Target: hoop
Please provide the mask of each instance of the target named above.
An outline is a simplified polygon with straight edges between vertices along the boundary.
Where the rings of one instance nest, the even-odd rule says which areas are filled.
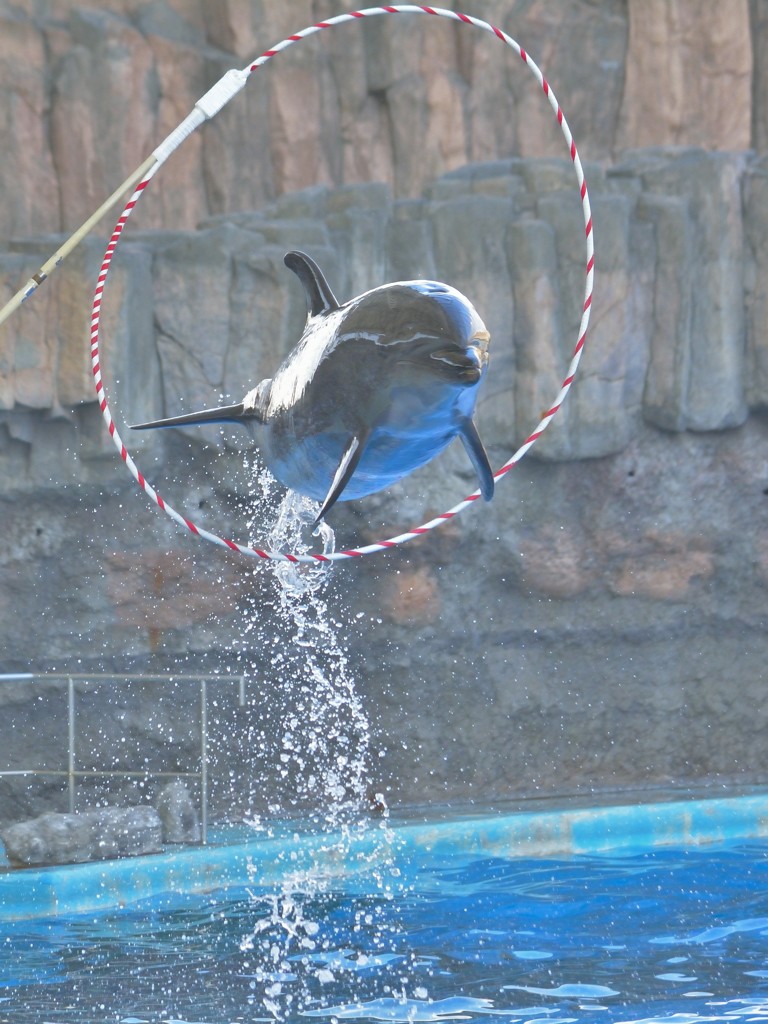
[[[591,308],[594,274],[594,245],[590,202],[582,167],[569,126],[554,93],[537,65],[520,45],[502,30],[474,17],[449,10],[424,6],[399,4],[358,10],[322,21],[282,40],[241,71],[231,70],[197,103],[195,109],[154,152],[155,162],[139,182],[119,218],[106,249],[93,298],[91,328],[91,347],[92,367],[97,396],[107,428],[120,455],[139,486],[163,512],[193,535],[216,545],[259,559],[312,563],[348,560],[399,546],[436,528],[457,516],[480,497],[479,489],[435,518],[402,534],[361,547],[325,554],[297,554],[261,549],[219,536],[204,529],[178,512],[160,496],[139,470],[118,433],[107,401],[100,369],[99,337],[102,296],[114,254],[127,221],[155,173],[172,152],[205,120],[214,116],[246,83],[253,72],[289,46],[318,32],[364,18],[389,14],[420,14],[440,17],[470,25],[491,33],[517,53],[538,81],[556,116],[566,142],[577,179],[585,227],[586,247],[586,279],[582,314],[577,340],[565,378],[553,403],[524,442],[493,475],[497,481],[503,478],[524,456],[542,435],[560,408],[574,380],[585,344]]]

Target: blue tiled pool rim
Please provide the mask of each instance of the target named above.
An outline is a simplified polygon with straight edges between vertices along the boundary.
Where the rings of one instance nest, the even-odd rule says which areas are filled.
[[[746,795],[672,800],[592,807],[571,807],[461,816],[448,820],[402,823],[374,822],[352,835],[290,833],[279,838],[267,838],[259,832],[213,830],[208,845],[173,849],[157,855],[64,866],[10,870],[0,875],[0,921],[107,911],[162,893],[189,894],[253,885],[277,885],[303,871],[339,879],[340,886],[352,884],[375,866],[378,856],[412,861],[429,856],[458,852],[476,857],[539,858],[629,852],[666,847],[697,847],[705,844],[768,838],[768,791]],[[382,841],[384,828],[390,841]]]

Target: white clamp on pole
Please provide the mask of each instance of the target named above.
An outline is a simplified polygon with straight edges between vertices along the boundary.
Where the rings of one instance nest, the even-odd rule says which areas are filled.
[[[230,69],[197,101],[193,110],[154,151],[153,155],[158,165],[162,164],[187,137],[206,120],[215,116],[245,85],[250,74],[249,70]]]
[[[180,144],[200,125],[212,117],[242,89],[248,80],[250,70],[231,69],[198,100],[193,110],[184,120],[154,151],[65,242],[0,310],[0,325],[6,321],[38,288],[76,247],[110,209],[131,189],[152,175]]]

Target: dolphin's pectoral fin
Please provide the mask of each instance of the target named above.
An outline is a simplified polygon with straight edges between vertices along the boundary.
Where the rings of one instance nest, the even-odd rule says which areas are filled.
[[[463,423],[459,433],[461,439],[477,474],[480,492],[485,501],[490,501],[494,494],[495,483],[492,469],[488,457],[473,420],[467,419]]]
[[[315,525],[322,519],[339,498],[355,471],[365,448],[369,432],[366,431],[352,437],[344,450],[339,464],[328,492],[315,521]]]
[[[241,422],[250,418],[249,414],[245,411],[243,402],[238,404],[194,412],[173,417],[139,424],[130,425],[130,429],[142,430],[163,427],[171,427],[187,425],[199,425],[228,422]]]
[[[289,251],[284,258],[284,262],[287,267],[296,274],[303,285],[306,297],[309,316],[314,317],[323,313],[327,313],[339,308],[339,304],[335,297],[318,265],[305,253],[298,251]]]

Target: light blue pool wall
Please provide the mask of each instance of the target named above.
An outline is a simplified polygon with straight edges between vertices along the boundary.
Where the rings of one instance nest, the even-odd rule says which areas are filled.
[[[634,854],[670,847],[695,848],[708,844],[768,838],[768,793],[602,807],[528,811],[397,825],[381,819],[350,835],[316,834],[268,838],[241,830],[220,831],[209,845],[175,850],[159,855],[60,867],[15,870],[0,875],[0,921],[113,910],[141,899],[166,893],[203,893],[229,887],[299,885],[306,876],[340,888],[369,887],[378,868],[394,864],[404,870],[458,854],[481,858],[555,858],[581,856]]]

